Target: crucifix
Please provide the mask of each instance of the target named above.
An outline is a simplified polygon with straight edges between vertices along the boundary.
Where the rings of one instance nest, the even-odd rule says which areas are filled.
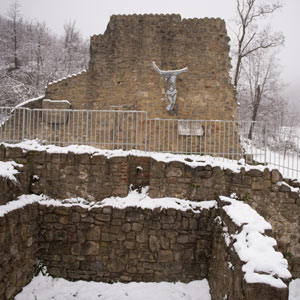
[[[178,70],[160,70],[156,64],[155,62],[152,62],[153,67],[157,73],[159,73],[168,83],[168,88],[166,94],[169,103],[166,109],[169,110],[167,111],[173,110],[175,103],[177,95],[176,82],[176,76],[180,74],[188,71],[188,68],[186,67],[182,69]]]

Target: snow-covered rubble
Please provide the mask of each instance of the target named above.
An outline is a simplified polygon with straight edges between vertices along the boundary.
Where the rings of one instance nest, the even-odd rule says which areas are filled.
[[[230,204],[223,206],[223,208],[228,215],[235,224],[242,227],[242,231],[231,235],[231,239],[233,242],[233,246],[239,257],[245,263],[242,269],[245,273],[244,277],[247,283],[264,283],[279,288],[285,288],[286,284],[279,278],[288,279],[292,277],[288,269],[288,263],[281,253],[275,250],[274,246],[277,245],[276,240],[266,235],[264,231],[272,229],[271,225],[268,222],[246,203],[230,198],[221,196],[220,200]]]

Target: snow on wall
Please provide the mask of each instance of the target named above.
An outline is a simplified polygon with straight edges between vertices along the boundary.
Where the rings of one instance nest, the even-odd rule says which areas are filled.
[[[113,197],[107,198],[99,202],[89,202],[82,198],[73,198],[61,200],[56,200],[44,195],[21,195],[17,200],[9,202],[5,205],[0,206],[0,217],[1,217],[13,210],[18,209],[30,204],[37,203],[48,206],[61,206],[70,207],[76,205],[90,210],[94,208],[109,206],[121,209],[128,207],[134,207],[153,210],[156,208],[166,209],[171,208],[183,211],[191,210],[195,213],[200,213],[202,209],[211,209],[217,207],[217,202],[214,200],[210,201],[196,202],[187,200],[183,200],[175,198],[169,198],[153,199],[148,196],[148,187],[142,189],[141,194],[135,190],[129,192],[127,196],[123,198],[119,197]]]
[[[221,196],[219,199],[227,204],[223,206],[223,209],[235,224],[242,227],[241,231],[230,235],[227,232],[226,243],[228,247],[229,241],[233,242],[234,248],[241,260],[245,263],[242,269],[244,273],[244,278],[247,283],[264,283],[279,288],[286,288],[286,285],[281,278],[288,279],[292,276],[288,270],[288,264],[286,259],[284,259],[282,254],[274,249],[277,244],[275,240],[265,234],[265,230],[271,230],[271,225],[246,203],[230,198]],[[81,198],[76,198],[66,199],[62,201],[52,199],[44,195],[22,195],[18,199],[0,207],[0,217],[15,209],[21,208],[29,204],[37,203],[48,206],[61,206],[70,207],[76,205],[84,208],[91,209],[98,207],[110,206],[121,209],[128,207],[139,207],[143,209],[167,208],[171,208],[184,211],[191,210],[197,213],[204,209],[210,209],[218,207],[216,201],[210,201],[196,202],[172,198],[151,199],[147,194],[148,188],[143,188],[141,193],[134,191],[130,191],[127,197],[112,197],[105,199],[100,202],[89,202]]]
[[[44,99],[43,102],[58,103],[66,103],[71,105],[71,103],[67,100],[58,100]]]
[[[233,246],[239,257],[244,263],[242,270],[245,272],[244,277],[247,283],[264,283],[279,288],[286,288],[286,284],[279,278],[288,279],[292,277],[288,269],[288,263],[281,253],[275,250],[274,248],[277,244],[275,239],[266,235],[265,232],[272,229],[271,225],[268,222],[246,203],[230,198],[221,196],[219,199],[228,205],[223,206],[223,209],[235,224],[242,227],[242,230],[230,236]],[[224,238],[228,239],[227,234]]]
[[[243,168],[247,171],[254,169],[262,171],[267,168],[273,170],[269,166],[257,165],[254,166],[246,164],[244,158],[238,161],[234,161],[224,158],[214,157],[207,155],[203,156],[195,155],[183,155],[167,153],[148,152],[137,150],[124,151],[120,149],[116,150],[103,150],[91,146],[81,145],[72,145],[63,147],[52,145],[43,145],[37,140],[27,140],[18,144],[1,143],[5,146],[11,148],[15,147],[22,148],[24,152],[33,150],[38,151],[46,151],[49,153],[65,153],[71,152],[75,154],[80,154],[87,153],[94,156],[103,155],[108,158],[133,155],[140,157],[150,157],[158,161],[161,161],[167,163],[173,161],[179,161],[193,168],[200,166],[204,166],[209,165],[213,167],[219,167],[223,169],[229,169],[237,173]]]
[[[49,85],[47,86],[55,84],[64,80],[70,78],[80,75],[83,73],[86,73],[86,70],[83,70],[77,73],[72,74],[65,77],[59,79],[55,81],[53,81],[47,84]]]
[[[21,164],[19,164],[14,161],[10,161],[6,162],[0,161],[0,176],[6,178],[10,179],[11,180],[16,182],[17,180],[15,176],[13,176],[19,173],[19,171],[15,168],[18,167],[20,168],[24,166]]]
[[[21,103],[14,107],[14,109],[22,107],[27,104],[33,102],[43,99],[45,96],[46,95],[42,95],[40,96],[35,98],[29,99]]]

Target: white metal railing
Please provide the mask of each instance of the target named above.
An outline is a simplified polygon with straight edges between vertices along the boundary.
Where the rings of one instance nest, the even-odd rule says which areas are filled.
[[[151,151],[190,154],[209,155],[236,160],[245,159],[247,163],[268,163],[272,166],[277,168],[286,176],[300,178],[300,138],[285,132],[274,132],[263,122],[250,122],[215,120],[151,119],[145,111],[95,110],[63,110],[37,109],[0,107],[0,142],[17,143],[29,139],[38,139],[44,143],[65,146],[73,144],[83,144],[105,149],[114,149]],[[251,140],[249,136],[250,127],[252,132]]]

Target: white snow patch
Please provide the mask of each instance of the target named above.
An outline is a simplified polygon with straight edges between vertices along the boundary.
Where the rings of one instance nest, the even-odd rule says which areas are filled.
[[[72,145],[64,147],[61,147],[53,145],[43,145],[37,140],[26,140],[20,143],[14,144],[2,143],[8,147],[19,147],[26,151],[34,150],[39,151],[46,151],[49,153],[65,153],[72,152],[76,154],[80,154],[87,153],[94,156],[103,155],[108,158],[115,157],[132,155],[142,157],[150,157],[158,161],[168,162],[177,161],[184,163],[194,168],[200,166],[205,166],[209,165],[213,167],[219,167],[222,169],[230,169],[234,172],[239,173],[242,167],[247,171],[253,169],[257,169],[262,171],[269,166],[258,165],[256,166],[247,165],[244,160],[236,161],[220,157],[214,157],[207,155],[203,156],[197,155],[185,155],[166,153],[148,152],[137,150],[123,151],[125,150],[104,150],[85,145]]]
[[[81,74],[86,72],[86,70],[83,70],[77,73],[72,74],[65,77],[59,79],[55,81],[53,81],[49,83],[48,82],[48,86],[62,81],[66,79],[80,75],[81,75]]]
[[[265,235],[265,230],[271,229],[271,225],[253,209],[249,205],[237,200],[226,197],[220,197],[221,201],[229,202],[231,204],[222,207],[235,224],[242,227],[242,232],[232,235],[232,238],[236,240],[233,245],[241,260],[245,263],[242,269],[245,273],[244,277],[247,283],[265,283],[278,288],[285,288],[286,285],[280,278],[286,279],[292,277],[288,269],[288,263],[281,253],[275,250],[274,247],[277,244],[275,239]]]
[[[14,168],[17,167],[23,167],[23,165],[21,164],[19,164],[14,161],[8,161],[6,162],[0,161],[0,176],[3,177],[4,177],[16,182],[17,180],[15,176],[13,176],[19,173],[19,171]]]
[[[42,195],[36,195],[32,194],[30,195],[23,195],[18,197],[18,200],[11,201],[4,205],[0,205],[0,217],[2,217],[11,211],[15,210],[16,209],[22,208],[29,204],[34,204],[32,203],[38,202],[42,200],[46,200],[47,198],[46,196]]]
[[[147,194],[148,188],[143,188],[141,193],[134,190],[129,192],[127,196],[123,198],[119,197],[113,197],[104,199],[98,202],[89,202],[82,198],[72,198],[61,200],[55,200],[43,195],[23,195],[18,197],[18,200],[11,201],[4,205],[0,206],[0,217],[13,210],[21,208],[29,204],[37,202],[42,205],[51,206],[63,206],[68,207],[75,206],[80,206],[89,210],[95,208],[100,207],[111,206],[116,208],[123,209],[126,207],[138,207],[144,209],[156,209],[154,208],[166,209],[171,208],[184,211],[191,210],[196,213],[200,213],[202,209],[210,209],[216,207],[217,203],[215,200],[209,201],[196,202],[187,200],[183,200],[175,198],[150,198]]]
[[[276,185],[280,186],[284,185],[290,188],[292,192],[295,192],[300,193],[300,189],[298,188],[293,187],[286,183],[287,182],[281,181],[276,183],[278,184]]]
[[[231,262],[227,262],[227,264],[228,268],[234,270],[234,267],[232,263]]]
[[[299,300],[300,298],[300,278],[299,278],[291,281],[289,285],[289,300]]]
[[[130,192],[127,197],[123,198],[119,197],[115,197],[107,198],[101,201],[101,206],[110,206],[122,209],[129,206],[135,207],[139,207],[143,209],[152,209],[159,208],[164,209],[171,208],[184,211],[191,210],[197,213],[204,209],[209,209],[213,208],[217,206],[217,202],[215,200],[198,202],[191,201],[187,200],[183,200],[176,198],[168,198],[170,197],[162,198],[151,198],[147,195],[148,187],[147,188],[143,188],[141,194],[135,190]]]
[[[45,96],[46,95],[42,95],[40,96],[35,98],[29,99],[21,103],[14,107],[14,109],[22,107],[27,104],[35,101],[43,99]]]
[[[71,103],[67,100],[56,100],[48,99],[44,99],[43,102],[59,103],[66,103],[71,105]]]
[[[143,282],[131,282],[126,284],[117,282],[112,284],[89,281],[81,281],[71,282],[61,278],[53,278],[49,276],[44,276],[40,274],[38,276],[34,277],[30,283],[15,297],[15,300],[33,300],[37,299],[70,300],[76,299],[83,300],[93,299],[114,300],[126,299],[135,300],[159,300],[194,300],[199,299],[199,295],[201,295],[201,300],[211,300],[208,282],[206,279],[202,280],[194,281],[187,283],[175,282],[177,283],[163,282],[156,283],[152,282],[147,283]]]

